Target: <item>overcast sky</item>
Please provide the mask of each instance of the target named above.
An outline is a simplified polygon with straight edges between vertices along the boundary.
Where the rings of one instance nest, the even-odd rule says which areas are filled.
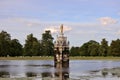
[[[12,39],[13,38],[17,38],[23,45],[25,42],[26,36],[31,33],[33,33],[33,35],[39,39],[41,39],[41,35],[44,31],[45,30],[51,30],[54,37],[56,40],[56,36],[58,33],[58,29],[62,23],[63,25],[64,23],[64,30],[65,34],[68,38],[70,42],[71,46],[80,46],[84,43],[90,40],[95,40],[99,42],[104,38],[110,42],[112,41],[110,40],[115,40],[118,38],[120,38],[120,0],[0,0],[0,31],[4,30],[11,34]]]

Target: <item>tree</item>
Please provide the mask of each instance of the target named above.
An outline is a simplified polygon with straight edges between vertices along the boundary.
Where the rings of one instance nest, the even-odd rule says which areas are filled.
[[[98,42],[94,41],[91,41],[91,42],[88,48],[88,52],[90,55],[91,56],[98,56],[99,54],[99,46],[100,46]]]
[[[102,56],[107,56],[108,54],[108,47],[109,49],[108,45],[108,41],[105,40],[107,39],[102,39],[100,47],[100,48],[99,52],[100,50],[99,55]]]
[[[93,40],[91,40],[88,42],[83,44],[80,48],[80,55],[83,56],[97,56],[98,55],[99,43]]]
[[[72,47],[70,50],[70,56],[79,56],[79,47]]]
[[[53,38],[50,31],[44,31],[46,32],[42,34],[42,41],[41,39],[42,43],[42,51],[44,56],[52,56],[54,52],[54,49]]]
[[[11,39],[10,46],[10,51],[9,56],[22,56],[23,51],[22,46],[17,39],[13,39],[12,41]]]
[[[33,48],[32,46],[34,53],[33,55],[36,56],[42,56],[42,52],[40,51],[42,51],[40,42],[38,40],[33,42]]]
[[[39,55],[40,51],[40,44],[38,40],[36,39],[38,38],[33,37],[33,34],[29,34],[27,37],[27,40],[25,41],[24,52],[24,56],[35,56]]]
[[[117,40],[113,40],[111,43],[110,47],[111,51],[111,54],[114,56],[120,56],[120,40],[118,38]]]
[[[1,31],[0,36],[0,56],[5,56],[9,55],[10,51],[10,41],[11,39],[10,34],[9,34],[5,31]]]
[[[80,48],[80,56],[90,56],[90,54],[88,52],[88,43],[84,43]]]

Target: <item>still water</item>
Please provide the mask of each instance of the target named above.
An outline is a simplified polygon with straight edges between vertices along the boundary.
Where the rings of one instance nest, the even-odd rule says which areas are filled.
[[[0,60],[0,79],[11,79],[18,80],[16,79],[23,80],[29,80],[26,78],[30,78],[30,80],[120,80],[120,61],[116,61],[98,60],[71,60],[68,67],[64,67],[64,68],[60,66],[60,64],[57,65],[57,67],[54,67],[54,62],[51,60]]]

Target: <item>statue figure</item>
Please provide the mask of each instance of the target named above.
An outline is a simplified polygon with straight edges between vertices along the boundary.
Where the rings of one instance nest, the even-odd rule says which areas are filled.
[[[63,23],[60,28],[60,33],[63,34]]]

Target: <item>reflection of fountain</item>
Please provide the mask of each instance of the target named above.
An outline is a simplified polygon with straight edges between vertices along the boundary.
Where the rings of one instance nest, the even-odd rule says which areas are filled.
[[[67,63],[62,64],[64,63],[60,64],[62,63],[60,63],[57,63],[55,66],[56,69],[55,76],[56,77],[60,80],[68,80],[69,78],[69,64]]]
[[[49,80],[47,79],[52,80],[50,79],[57,80],[68,80],[69,78],[69,64],[67,63],[62,63],[64,64],[58,63],[55,65],[55,72],[54,73],[50,72],[45,72],[41,73],[42,79],[44,80],[46,79]]]

